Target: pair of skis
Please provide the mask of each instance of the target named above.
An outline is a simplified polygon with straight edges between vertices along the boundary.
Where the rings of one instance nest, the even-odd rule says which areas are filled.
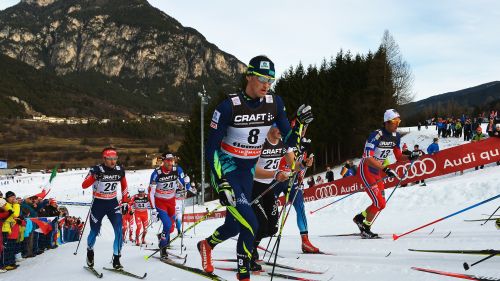
[[[213,273],[208,273],[198,268],[188,266],[180,263],[168,258],[155,257],[164,263],[197,275],[211,280],[225,281],[226,279],[220,276]],[[321,274],[324,272],[320,272],[303,269],[293,267],[285,265],[277,264],[276,267],[294,271],[300,273]],[[281,273],[274,273],[273,277],[274,276],[280,278],[289,280],[310,281],[317,281],[317,280],[299,277]],[[238,269],[232,268],[216,267],[216,269],[236,272]],[[271,276],[270,272],[265,271],[263,272],[257,272]],[[221,261],[235,261],[235,259],[226,259]],[[272,262],[268,264],[272,266]]]
[[[138,279],[145,279],[147,275],[147,273],[145,273],[142,275],[138,275],[130,272],[123,269],[119,269],[109,268],[103,267],[103,269],[108,271],[113,272],[126,276]],[[103,277],[103,273],[99,272],[94,268],[92,267],[84,266],[84,270],[85,269],[91,273],[99,279]]]
[[[409,251],[429,253],[459,254],[478,255],[486,255],[488,256],[470,265],[466,263],[463,264],[465,270],[468,270],[470,267],[494,256],[500,256],[500,250],[489,249],[485,250],[426,250],[408,249]],[[500,281],[500,278],[491,277],[487,277],[457,273],[448,272],[430,269],[421,268],[417,267],[412,267],[413,270],[436,274],[469,280],[484,281]]]

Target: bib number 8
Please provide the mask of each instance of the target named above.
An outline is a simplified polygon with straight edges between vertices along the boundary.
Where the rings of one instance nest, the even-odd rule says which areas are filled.
[[[249,135],[248,140],[247,138],[249,144],[256,144],[258,141],[258,135],[260,132],[260,130],[258,129],[253,129],[249,131]]]

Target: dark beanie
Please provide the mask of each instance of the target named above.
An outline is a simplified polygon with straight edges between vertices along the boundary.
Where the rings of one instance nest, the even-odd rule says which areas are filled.
[[[8,191],[5,196],[6,199],[12,196],[16,196],[14,192],[10,191]]]
[[[259,55],[251,59],[249,63],[247,71],[247,75],[256,75],[255,73],[272,78],[275,78],[275,72],[274,63],[267,57],[263,55]]]

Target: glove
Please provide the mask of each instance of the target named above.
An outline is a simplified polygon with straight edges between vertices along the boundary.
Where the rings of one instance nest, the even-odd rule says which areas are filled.
[[[234,192],[232,188],[228,182],[224,179],[221,180],[223,181],[219,184],[218,188],[219,200],[222,206],[230,206],[234,207],[236,206],[236,202]]]
[[[300,144],[299,154],[300,152],[301,154],[307,151],[307,152],[310,151],[311,143],[311,139],[303,138],[302,137]]]
[[[388,167],[386,167],[382,170],[388,175],[389,178],[393,178],[400,179],[397,173],[393,170]]]
[[[10,209],[8,211],[10,217],[14,212],[14,211]]]
[[[297,111],[297,118],[301,124],[308,124],[312,122],[314,118],[311,110],[311,106],[303,104],[303,105],[300,106]]]
[[[103,176],[103,173],[101,171],[97,171],[94,175],[94,178],[99,181],[102,180]]]
[[[189,190],[191,193],[196,195],[197,193],[197,189],[193,186],[191,186],[191,188]]]
[[[130,210],[129,215],[133,215],[134,213],[135,212],[131,211]]]
[[[122,198],[122,204],[128,204],[128,203],[130,200],[129,196],[127,195],[129,194],[125,194]]]
[[[415,151],[411,153],[408,158],[409,158],[410,161],[413,161],[419,158],[420,157],[420,153],[416,151]]]

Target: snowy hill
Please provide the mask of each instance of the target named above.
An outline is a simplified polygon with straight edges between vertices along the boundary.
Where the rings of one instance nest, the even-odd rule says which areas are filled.
[[[500,231],[495,228],[492,221],[481,227],[479,222],[464,222],[464,219],[483,219],[500,205],[500,199],[485,204],[394,241],[391,237],[393,233],[399,234],[455,212],[500,193],[500,166],[490,164],[480,171],[468,170],[462,175],[450,175],[428,180],[426,188],[416,185],[398,189],[374,225],[372,230],[381,234],[384,239],[364,240],[354,236],[336,237],[327,235],[358,232],[352,217],[371,203],[365,193],[356,194],[308,217],[310,241],[322,250],[336,255],[305,255],[300,253],[300,239],[293,210],[286,224],[279,254],[285,256],[277,262],[308,269],[326,271],[320,275],[292,273],[283,269],[279,272],[317,280],[368,280],[372,281],[393,280],[454,280],[449,278],[410,270],[412,266],[500,278],[499,257],[494,257],[465,271],[462,266],[463,262],[472,263],[485,256],[419,253],[409,252],[408,248],[421,249],[500,249]],[[93,276],[84,270],[87,227],[78,255],[73,256],[77,243],[65,244],[40,256],[23,261],[18,269],[0,275],[0,280],[18,280],[24,276],[43,274],[43,280],[61,280],[70,278],[74,281],[93,280]],[[122,264],[130,271],[139,273],[148,272],[147,280],[207,280],[198,276],[164,264],[155,259],[146,261],[142,258],[152,252],[126,243],[122,252]],[[80,185],[87,171],[77,171],[58,175],[50,195],[62,200],[91,202],[90,191],[82,192]],[[202,223],[183,240],[187,247],[187,266],[202,267],[196,248],[196,242],[211,234],[216,227],[223,223],[221,219]],[[106,219],[95,247],[97,269],[111,264],[113,232],[110,224]],[[20,195],[39,193],[37,182],[46,182],[49,175],[33,174],[19,177],[18,181],[0,186],[3,193],[10,189]],[[417,142],[424,151],[436,134],[434,127],[419,132],[414,128],[401,129],[408,131],[403,140],[411,149]],[[236,241],[228,240],[213,250],[213,258],[235,258]],[[147,182],[150,171],[128,172],[127,177],[132,188]],[[330,198],[305,204],[307,210],[314,210],[334,200]],[[67,206],[72,215],[86,216],[89,207]],[[441,149],[462,144],[461,140],[450,138],[440,140]],[[104,272],[104,280],[124,280],[128,278],[112,273]],[[154,243],[159,224],[152,226],[148,234],[148,241]],[[216,270],[218,274],[229,280],[235,280],[235,273]],[[214,262],[215,266],[237,266],[232,263]],[[252,280],[269,280],[264,276],[252,276]],[[175,241],[173,251],[178,253],[179,241]],[[210,202],[207,206],[211,210],[218,202]],[[197,206],[197,211],[204,211],[206,206]],[[339,166],[334,169],[336,179],[339,173]],[[267,245],[266,238],[261,245]]]

